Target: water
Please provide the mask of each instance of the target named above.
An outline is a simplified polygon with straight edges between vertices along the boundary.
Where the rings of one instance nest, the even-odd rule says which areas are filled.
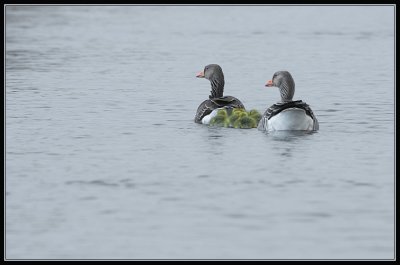
[[[6,87],[5,91],[6,145],[6,230],[6,259],[394,259],[394,6],[6,6]],[[290,70],[296,83],[295,99],[301,99],[311,106],[320,123],[320,131],[311,134],[291,133],[266,134],[256,129],[245,130],[209,127],[193,123],[196,107],[209,96],[210,85],[207,80],[195,78],[195,74],[209,63],[220,63],[225,75],[225,95],[237,96],[248,109],[263,111],[279,99],[279,90],[263,86],[276,70]]]

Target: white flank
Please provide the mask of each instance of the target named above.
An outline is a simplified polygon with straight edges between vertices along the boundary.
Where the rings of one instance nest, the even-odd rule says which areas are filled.
[[[214,109],[210,114],[203,117],[202,122],[203,124],[207,124],[207,126],[210,122],[212,118],[216,116],[219,109],[221,109],[223,108],[218,108],[218,109]]]
[[[309,131],[313,130],[313,120],[310,116],[306,115],[306,113],[303,109],[295,108],[288,108],[279,113],[268,120],[266,128],[268,131],[285,130],[302,130]]]

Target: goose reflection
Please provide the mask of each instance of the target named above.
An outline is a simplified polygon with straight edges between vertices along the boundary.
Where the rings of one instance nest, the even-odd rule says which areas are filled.
[[[301,140],[313,134],[318,133],[317,131],[273,131],[269,132],[266,132],[265,134],[271,137],[275,141],[282,141],[289,142],[294,141]]]
[[[298,151],[298,148],[302,146],[304,140],[310,140],[310,136],[315,133],[319,133],[316,131],[273,131],[271,132],[266,132],[266,134],[272,141],[277,143],[276,149],[280,155],[287,158],[291,157],[293,153]]]

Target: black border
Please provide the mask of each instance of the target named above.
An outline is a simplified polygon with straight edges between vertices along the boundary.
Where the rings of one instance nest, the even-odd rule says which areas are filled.
[[[172,2],[163,0],[159,0],[154,3],[148,3],[139,0],[129,3],[129,1],[115,1],[111,4],[97,3],[92,3],[85,1],[69,1],[69,3],[63,3],[59,1],[46,1],[42,2],[25,0],[18,0],[14,1],[7,1],[3,3],[3,11],[4,17],[2,21],[3,25],[3,39],[4,43],[3,60],[4,83],[3,90],[3,105],[4,115],[3,128],[4,136],[3,140],[4,146],[4,154],[3,163],[4,167],[3,212],[4,213],[2,222],[4,230],[3,237],[3,260],[6,261],[397,261],[396,242],[397,237],[396,224],[396,192],[397,188],[396,175],[396,122],[396,77],[397,61],[396,44],[397,36],[396,3],[393,1],[379,1],[382,3],[377,3],[374,1],[362,1],[362,3],[343,1],[330,2],[321,4],[316,1],[307,1],[307,3],[293,3],[293,1],[282,0],[278,3],[262,4],[230,4],[216,3],[212,1],[190,4],[177,1]],[[6,115],[5,103],[6,99],[6,75],[5,68],[6,62],[5,58],[6,54],[6,34],[5,30],[6,12],[6,7],[14,5],[30,6],[41,5],[53,5],[68,6],[72,5],[85,6],[100,6],[98,5],[113,6],[121,5],[156,6],[164,5],[171,6],[188,6],[192,5],[197,6],[394,6],[394,85],[394,145],[394,212],[394,259],[5,259],[6,249],[6,223],[5,225],[6,214],[6,125],[5,121]]]

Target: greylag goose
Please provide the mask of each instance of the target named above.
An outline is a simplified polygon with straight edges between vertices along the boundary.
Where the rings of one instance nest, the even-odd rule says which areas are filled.
[[[196,113],[194,120],[196,123],[209,124],[211,119],[216,116],[219,109],[227,108],[245,108],[240,100],[232,96],[223,96],[224,86],[224,76],[222,70],[220,66],[216,64],[210,64],[205,66],[204,70],[200,72],[195,76],[198,78],[204,78],[209,80],[211,84],[211,93],[208,99],[202,102],[199,106]]]
[[[309,105],[301,100],[292,101],[295,90],[295,84],[291,74],[287,71],[279,71],[274,74],[272,80],[268,80],[265,86],[270,87],[278,87],[281,95],[281,102],[272,105],[266,110],[258,124],[258,129],[264,131],[289,130],[315,131],[319,129],[319,124]]]

